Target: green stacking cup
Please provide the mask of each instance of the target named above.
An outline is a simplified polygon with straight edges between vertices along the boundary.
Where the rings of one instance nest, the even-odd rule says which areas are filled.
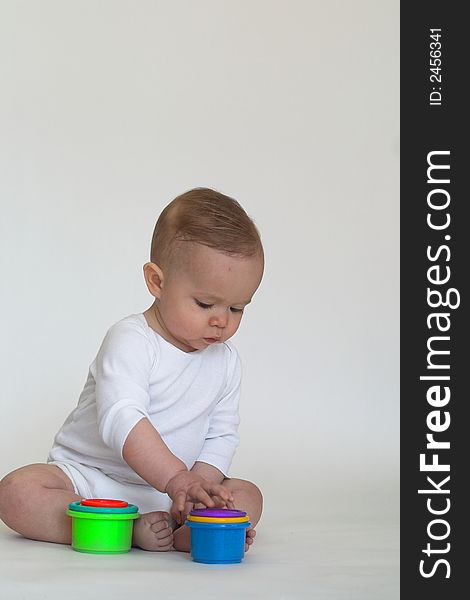
[[[70,503],[66,512],[72,519],[72,547],[74,551],[97,554],[115,554],[129,552],[132,543],[133,521],[139,517],[138,507],[123,501],[103,499],[90,499]]]

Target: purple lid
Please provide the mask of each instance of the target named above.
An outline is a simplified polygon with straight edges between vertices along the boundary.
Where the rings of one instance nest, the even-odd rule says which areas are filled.
[[[223,509],[214,509],[206,508],[204,509],[193,509],[190,513],[191,516],[207,517],[218,518],[231,518],[242,517],[246,516],[246,512],[238,510]]]

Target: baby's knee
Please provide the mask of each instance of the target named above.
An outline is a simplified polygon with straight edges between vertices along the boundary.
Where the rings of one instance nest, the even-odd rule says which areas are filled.
[[[4,517],[17,502],[21,497],[21,482],[14,472],[5,476],[0,482],[0,518],[4,519]]]
[[[261,491],[257,485],[250,481],[241,479],[232,478],[230,479],[225,479],[222,485],[226,485],[232,492],[241,491],[249,495],[258,500],[261,506],[263,505],[263,496]]]
[[[36,485],[33,479],[27,476],[26,468],[20,468],[6,475],[0,482],[0,517],[3,521],[10,514],[20,513],[23,509],[27,508],[28,501],[34,496],[34,489]]]
[[[245,483],[249,484],[249,489],[251,490],[251,494],[258,500],[261,508],[262,510],[263,504],[263,496],[261,491],[259,487],[255,484],[252,482],[248,481]]]

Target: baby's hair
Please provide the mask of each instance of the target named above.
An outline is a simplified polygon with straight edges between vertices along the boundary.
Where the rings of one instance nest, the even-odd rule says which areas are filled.
[[[177,197],[167,205],[158,218],[152,237],[150,261],[161,266],[169,261],[175,248],[182,242],[189,242],[198,243],[217,250],[228,255],[246,257],[258,255],[263,256],[263,249],[259,233],[255,224],[236,200],[212,189],[199,187],[192,189]]]

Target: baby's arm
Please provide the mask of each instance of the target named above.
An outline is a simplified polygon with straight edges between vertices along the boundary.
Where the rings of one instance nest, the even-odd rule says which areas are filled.
[[[166,445],[158,432],[147,418],[142,418],[133,428],[127,437],[122,452],[124,459],[134,471],[157,490],[164,492],[169,481],[179,472],[187,471],[186,465],[172,453]]]
[[[193,502],[200,502],[208,506],[216,506],[212,496],[218,496],[222,501],[217,503],[224,505],[228,502],[233,500],[229,491],[217,482],[213,481],[207,481],[201,474],[188,471],[186,465],[171,452],[162,439],[159,433],[147,418],[142,418],[133,428],[127,437],[123,449],[123,457],[133,470],[157,490],[168,494],[173,501],[171,512],[173,517],[179,522],[182,518],[186,500]]]

